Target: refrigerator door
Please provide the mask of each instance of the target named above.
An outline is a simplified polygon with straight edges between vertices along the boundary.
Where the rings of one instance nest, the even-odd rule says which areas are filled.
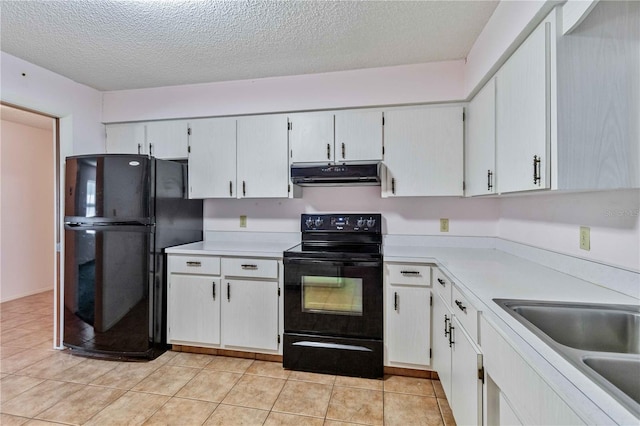
[[[65,222],[80,223],[119,223],[134,222],[144,224],[153,223],[154,209],[153,201],[154,193],[153,177],[154,169],[154,160],[146,156],[132,155],[111,155],[74,156],[66,158]]]
[[[109,354],[113,356],[134,357],[151,357],[153,342],[154,310],[153,306],[155,298],[153,282],[155,255],[151,248],[154,244],[154,226],[111,226],[97,225],[93,226],[65,225],[65,245],[64,340],[65,346],[89,352]]]

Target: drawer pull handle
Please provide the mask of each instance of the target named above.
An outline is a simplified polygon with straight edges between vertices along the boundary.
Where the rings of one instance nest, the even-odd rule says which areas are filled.
[[[419,276],[420,274],[420,272],[418,271],[401,271],[402,276],[403,275],[414,276]]]
[[[249,270],[257,270],[258,268],[259,267],[255,264],[243,264],[241,265],[242,269]]]
[[[186,264],[186,266],[191,267],[201,267],[201,262],[199,261],[187,261]]]
[[[227,298],[229,302],[230,300],[230,283],[228,283],[227,286]]]
[[[439,282],[442,286],[446,287],[446,284],[444,280],[440,278],[437,278],[438,284]]]
[[[394,292],[394,310],[397,311],[398,311],[398,293],[396,292]]]
[[[453,335],[452,331],[456,328],[450,325],[452,324],[449,324],[449,347],[452,347],[455,342],[453,339]]]
[[[214,301],[216,298],[216,289],[215,282],[213,282],[212,285],[212,295]]]
[[[455,302],[459,309],[466,313],[466,306],[464,306],[462,302],[458,300],[455,300]]]

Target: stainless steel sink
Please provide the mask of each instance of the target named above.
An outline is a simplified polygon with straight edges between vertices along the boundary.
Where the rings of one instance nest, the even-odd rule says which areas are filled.
[[[592,304],[505,299],[493,299],[496,303],[550,346],[640,418],[640,306],[628,305]]]

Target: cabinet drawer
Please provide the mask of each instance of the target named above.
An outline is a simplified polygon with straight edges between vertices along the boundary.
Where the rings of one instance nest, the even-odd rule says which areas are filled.
[[[427,265],[417,264],[386,264],[388,283],[421,286],[431,286],[431,267]]]
[[[439,269],[435,268],[433,270],[434,284],[435,292],[443,298],[447,305],[451,304],[452,283],[450,279],[443,274]]]
[[[278,279],[278,261],[273,259],[240,258],[222,258],[222,268],[225,276],[261,278],[265,278]]]
[[[468,334],[477,344],[478,340],[478,312],[468,301],[456,286],[452,286],[452,310],[455,316],[464,327]]]
[[[168,255],[168,272],[171,273],[195,274],[202,275],[220,275],[220,257],[214,256],[202,256],[180,255]]]

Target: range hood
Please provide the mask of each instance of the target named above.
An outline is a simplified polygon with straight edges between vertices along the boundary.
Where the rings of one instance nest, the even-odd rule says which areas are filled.
[[[380,163],[374,163],[372,164],[328,165],[319,166],[301,165],[291,165],[291,178],[293,183],[300,186],[360,186],[364,185],[375,186],[380,186]]]

